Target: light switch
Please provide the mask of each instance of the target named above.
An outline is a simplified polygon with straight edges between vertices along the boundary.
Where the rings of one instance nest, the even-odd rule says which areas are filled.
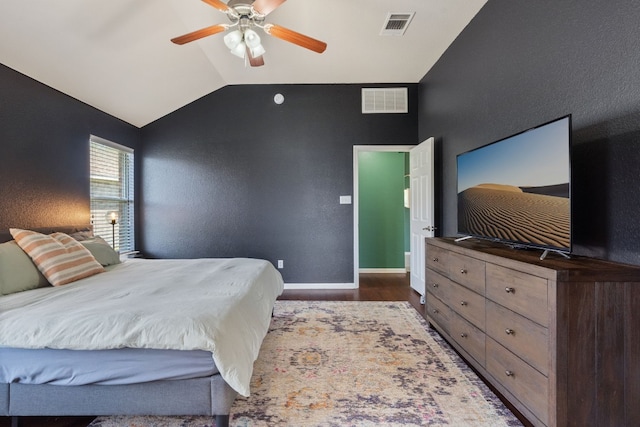
[[[344,196],[340,196],[340,204],[351,204],[351,196],[349,195],[342,195]]]

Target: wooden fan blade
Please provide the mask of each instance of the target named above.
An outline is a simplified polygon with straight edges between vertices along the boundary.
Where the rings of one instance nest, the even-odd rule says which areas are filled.
[[[262,15],[266,15],[270,13],[287,0],[255,0],[252,6],[254,10]]]
[[[219,0],[201,0],[204,2],[225,13],[229,11],[230,9],[227,4],[226,4]]]
[[[263,55],[254,58],[251,54],[250,48],[248,46],[246,49],[246,54],[249,61],[250,66],[253,67],[263,66],[264,64],[264,60]]]
[[[294,31],[278,25],[272,24],[267,24],[264,28],[265,32],[273,36],[308,49],[320,53],[324,52],[327,46],[326,43]]]
[[[249,61],[251,66],[253,67],[264,66],[264,60],[263,56],[260,56],[256,58],[249,57]]]
[[[180,45],[186,44],[186,43],[200,39],[207,36],[216,34],[224,31],[227,29],[227,25],[222,24],[218,24],[195,31],[172,39],[170,40],[174,43]]]

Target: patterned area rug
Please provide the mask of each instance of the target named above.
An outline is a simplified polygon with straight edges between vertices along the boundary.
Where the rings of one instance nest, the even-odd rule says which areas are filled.
[[[520,422],[464,363],[438,334],[429,329],[426,322],[408,302],[360,302],[278,301],[271,327],[254,367],[250,398],[239,397],[232,408],[231,425],[239,427],[314,426],[521,426]],[[92,427],[194,427],[215,425],[211,417],[100,417],[92,423]]]

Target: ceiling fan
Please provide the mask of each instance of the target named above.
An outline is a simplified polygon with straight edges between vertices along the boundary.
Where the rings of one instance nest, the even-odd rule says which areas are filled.
[[[229,0],[226,4],[220,0],[201,0],[227,15],[231,23],[214,25],[171,39],[173,43],[180,45],[232,29],[224,38],[225,45],[230,49],[233,54],[248,61],[252,67],[264,65],[263,55],[265,51],[261,43],[260,37],[254,28],[260,28],[267,34],[318,53],[325,52],[327,44],[323,42],[278,25],[265,23],[265,17],[287,0]]]

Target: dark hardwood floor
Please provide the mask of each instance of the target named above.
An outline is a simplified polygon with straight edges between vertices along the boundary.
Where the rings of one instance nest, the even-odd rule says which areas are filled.
[[[423,315],[423,306],[420,305],[420,295],[410,287],[410,283],[409,274],[360,274],[359,281],[359,288],[350,290],[286,290],[278,299],[285,300],[314,300],[337,301],[408,301]]]

